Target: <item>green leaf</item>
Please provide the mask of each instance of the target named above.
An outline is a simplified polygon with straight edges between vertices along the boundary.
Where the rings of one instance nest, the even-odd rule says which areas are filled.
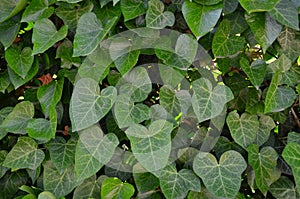
[[[27,0],[1,0],[0,3],[1,10],[0,15],[0,23],[1,23],[6,20],[15,15],[19,12],[26,6],[27,2]]]
[[[233,95],[230,89],[226,86],[222,85],[218,85],[213,88],[212,84],[209,80],[204,78],[199,79],[192,82],[192,88],[194,92],[192,96],[192,105],[199,122],[203,122],[204,121],[215,117],[221,114],[222,110],[223,110],[226,103],[233,99]]]
[[[142,166],[148,171],[155,171],[159,169],[163,168],[167,165],[169,156],[171,151],[171,138],[172,124],[166,121],[162,120],[156,120],[150,124],[148,129],[141,125],[137,124],[131,125],[125,132],[131,143],[132,151],[134,155]]]
[[[230,130],[230,133],[235,142],[237,143],[245,149],[251,144],[255,142],[255,141],[259,126],[259,122],[257,116],[255,115],[251,115],[247,113],[243,113],[240,118],[238,113],[234,112],[230,112],[227,117],[226,121],[228,126]]]
[[[296,187],[299,194],[300,192],[300,174],[299,176],[300,170],[300,159],[299,161],[300,153],[300,145],[296,143],[292,142],[286,145],[282,153],[282,156],[287,163],[292,169],[294,178],[296,183]]]
[[[146,13],[147,9],[147,1],[139,0],[121,0],[121,10],[124,17],[124,20],[125,22],[135,18]]]
[[[59,58],[61,59],[61,68],[64,68],[71,69],[73,65],[77,67],[81,64],[81,59],[78,57],[72,57],[73,51],[73,43],[70,41],[66,39],[57,49],[56,54],[56,59]]]
[[[300,39],[297,38],[297,31],[287,27],[285,27],[277,39],[282,48],[282,50],[286,56],[287,55],[293,62],[296,58],[298,58],[300,51]]]
[[[2,178],[9,169],[9,168],[3,166],[3,163],[8,153],[8,152],[4,150],[0,150],[0,179]]]
[[[182,10],[183,15],[189,27],[193,33],[197,38],[204,36],[206,34],[211,31],[216,24],[217,23],[222,11],[223,4],[221,3],[214,5],[215,3],[211,5],[202,5],[198,4],[197,0],[196,3],[188,0],[186,0],[183,5]]]
[[[77,179],[75,173],[73,165],[69,167],[62,172],[58,170],[57,169],[51,161],[47,161],[47,162],[43,164],[44,169],[43,176],[43,180],[44,190],[48,190],[56,196],[56,198],[61,198],[59,197],[65,196],[71,192],[77,185],[81,184],[81,181]]]
[[[66,143],[66,141],[64,138],[60,137],[57,136],[48,143],[46,144],[47,148],[49,151],[51,159],[56,168],[61,171],[67,168],[74,162],[75,158],[75,154],[76,144],[74,140],[73,139],[69,139]]]
[[[14,108],[12,112],[9,114],[8,115],[2,123],[0,127],[6,130],[7,131],[18,134],[26,134],[26,127],[34,115],[34,107],[32,103],[28,101],[24,101],[19,103],[14,107]]]
[[[248,23],[255,37],[255,38],[262,47],[263,51],[266,52],[266,51],[276,39],[279,35],[280,34],[282,29],[282,25],[278,24],[273,18],[271,18],[269,14],[265,13],[253,13],[251,14],[246,16],[247,23]]]
[[[294,142],[300,144],[300,134],[295,132],[289,132],[288,134],[287,143]]]
[[[159,179],[151,173],[146,171],[141,165],[141,164],[137,163],[139,164],[134,165],[133,170],[133,175],[134,181],[136,185],[137,189],[140,195],[141,194],[146,193],[146,192],[155,190],[158,186],[159,188]]]
[[[227,57],[232,56],[238,53],[244,48],[245,43],[245,39],[242,37],[234,35],[233,36],[231,31],[230,22],[229,20],[223,20],[219,26],[213,38],[212,45],[213,54],[217,57]]]
[[[4,22],[0,23],[0,41],[3,45],[6,49],[7,48],[12,44],[14,40],[17,36],[20,28],[20,24],[21,24],[19,20],[20,17],[18,16],[16,16],[9,19]]]
[[[299,192],[298,194],[293,183],[288,177],[284,176],[283,175],[280,179],[271,185],[269,190],[274,197],[277,198],[281,198],[296,199],[300,197]]]
[[[22,17],[21,22],[34,22],[41,18],[46,18],[50,17],[53,13],[54,12],[54,8],[52,7],[48,7],[49,5],[48,0],[32,0],[23,13]]]
[[[169,11],[165,11],[164,13],[164,4],[159,0],[150,0],[148,3],[148,9],[146,15],[146,26],[150,28],[157,29],[161,29],[166,27],[167,26],[173,26],[173,25],[175,21],[175,17],[173,13]]]
[[[8,73],[6,70],[5,72],[1,73],[0,74],[0,92],[2,92],[4,94],[7,88],[9,87],[10,83]]]
[[[240,60],[240,63],[241,67],[246,74],[250,80],[253,86],[254,86],[258,89],[264,80],[267,68],[267,65],[264,60],[258,59],[252,62],[250,66],[248,59],[247,61],[247,58],[242,57]]]
[[[183,80],[184,77],[183,74],[179,73],[181,72],[177,70],[172,67],[160,64],[158,66],[159,68],[160,76],[163,82],[163,85],[168,85],[172,87],[173,88],[177,87],[179,83]]]
[[[217,4],[223,0],[195,0],[196,3],[204,5],[213,5]]]
[[[183,169],[178,172],[177,171],[175,167],[176,166],[171,165],[164,169],[163,170],[162,175],[159,176],[160,184],[162,191],[167,199],[180,198],[185,198],[189,190],[198,191],[200,191],[201,187],[200,180],[191,170],[187,169]]]
[[[3,199],[10,199],[11,197],[15,195],[15,194],[19,189],[19,187],[27,183],[28,180],[28,176],[25,171],[21,170],[20,171],[12,172],[7,172],[0,180],[0,185],[1,189],[0,190],[0,194]]]
[[[7,135],[8,131],[7,131],[1,127],[1,125],[2,123],[9,114],[10,113],[12,112],[13,108],[11,107],[6,107],[0,110],[0,140],[1,140]]]
[[[60,7],[56,8],[55,11],[56,15],[63,20],[63,21],[68,27],[71,31],[75,32],[79,20],[82,15],[86,13],[91,12],[94,6],[90,1],[85,1],[84,3],[79,5],[74,8],[70,8]]]
[[[223,11],[225,15],[228,14],[229,14],[235,11],[237,8],[239,4],[239,1],[237,0],[224,0],[223,3],[224,3],[223,10]]]
[[[3,166],[11,168],[17,168],[21,169],[22,168],[26,168],[35,169],[41,164],[45,157],[45,155],[43,151],[39,149],[37,149],[37,143],[32,139],[28,137],[19,137],[18,141],[17,142],[12,149],[8,154],[6,157],[5,161],[3,162]]]
[[[93,176],[83,181],[83,182],[81,185],[77,186],[75,190],[73,195],[73,199],[80,199],[93,198],[97,199],[100,198],[101,190],[101,186],[102,182],[108,177],[103,175],[96,179],[96,175],[93,175]]]
[[[265,147],[263,148],[259,151],[258,145],[252,144],[248,147],[248,159],[249,163],[254,170],[255,174],[255,182],[260,191],[266,196],[267,193],[270,185],[274,182],[274,176],[276,173],[276,168],[278,155],[276,151],[271,147]]]
[[[56,0],[59,1],[70,3],[77,3],[82,1],[84,0]]]
[[[255,144],[257,144],[259,146],[263,145],[264,143],[268,141],[270,135],[270,131],[277,126],[276,125],[274,122],[273,118],[269,117],[271,116],[261,115],[259,121],[259,126],[258,131],[256,135],[256,139]]]
[[[241,175],[245,169],[246,169],[247,165],[244,159],[241,154],[235,151],[231,150],[222,154],[218,163],[216,159],[213,155],[209,153],[201,152],[195,157],[193,164],[193,168],[195,172],[203,181],[207,189],[217,197],[234,198],[237,194],[240,188],[242,179],[241,180]]]
[[[33,55],[45,52],[45,51],[51,47],[57,42],[65,38],[67,34],[69,28],[65,25],[61,27],[59,31],[57,31],[55,26],[51,20],[47,19],[42,19],[37,21],[36,20],[33,30],[32,40],[33,46],[33,51],[32,53]]]
[[[117,93],[116,89],[111,86],[106,88],[102,90],[99,96],[100,89],[98,84],[95,80],[87,78],[83,78],[78,81],[75,85],[72,96],[70,104],[70,113],[72,125],[72,131],[78,131],[88,127],[96,123],[108,113],[112,107],[116,99]]]
[[[5,58],[9,66],[16,74],[20,76],[24,79],[29,71],[32,65],[34,60],[34,56],[30,55],[32,54],[32,51],[30,47],[26,47],[21,51],[19,48],[15,47],[11,46],[13,47],[9,47],[5,52]]]
[[[28,133],[29,137],[33,138],[41,142],[45,143],[49,141],[50,139],[54,138],[56,133],[56,129],[52,129],[50,121],[42,118],[37,118],[39,119],[34,119],[29,122],[27,126],[26,130]]]
[[[106,199],[116,199],[120,198],[125,199],[130,199],[132,195],[133,197],[134,191],[135,191],[133,186],[130,184],[125,182],[124,184],[120,179],[116,178],[108,178],[104,180],[101,187],[101,198]]]
[[[239,1],[241,5],[248,13],[259,12],[269,11],[271,10],[278,4],[279,0],[267,0],[263,1],[259,0],[239,0]]]
[[[287,0],[280,0],[278,4],[269,12],[270,16],[275,19],[280,23],[294,29],[299,30],[298,9],[297,11],[297,9],[291,1]]]
[[[38,199],[56,199],[56,198],[51,192],[47,191],[45,191],[41,192],[38,196]]]
[[[276,72],[278,71],[282,73],[286,73],[291,67],[291,60],[284,54],[282,54],[277,60],[269,64],[268,66],[272,71]]]

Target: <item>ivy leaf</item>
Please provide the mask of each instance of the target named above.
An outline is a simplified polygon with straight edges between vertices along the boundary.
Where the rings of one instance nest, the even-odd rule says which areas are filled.
[[[258,119],[256,115],[251,115],[247,113],[243,113],[240,118],[238,113],[234,112],[230,112],[227,117],[226,121],[228,126],[230,130],[230,133],[235,142],[237,143],[245,149],[251,144],[255,142],[257,131],[258,133],[259,123]]]
[[[47,161],[47,162],[43,164],[44,169],[43,176],[43,180],[44,190],[47,190],[54,194],[57,198],[59,198],[68,194],[78,185],[82,182],[77,179],[75,173],[73,165],[69,167],[62,172],[57,169],[51,161]]]
[[[34,114],[34,107],[32,103],[28,101],[25,101],[18,103],[14,108],[12,112],[9,114],[8,115],[2,123],[0,127],[6,130],[7,131],[18,134],[25,134],[27,133],[25,129],[31,119],[33,118]]]
[[[200,191],[201,187],[200,180],[191,170],[187,169],[183,169],[178,172],[177,171],[174,165],[171,165],[164,169],[163,170],[162,175],[159,176],[160,184],[162,191],[167,199],[180,198],[185,198],[189,190],[198,191]]]
[[[165,11],[164,13],[164,4],[159,0],[150,0],[148,3],[148,9],[146,15],[146,26],[150,28],[157,29],[161,29],[166,27],[167,26],[173,26],[173,25],[175,21],[175,17],[173,13],[169,11]]]
[[[252,144],[248,147],[248,160],[250,164],[254,170],[255,174],[255,182],[260,191],[266,196],[268,190],[270,185],[274,182],[274,177],[276,170],[277,161],[278,155],[276,151],[271,147],[265,147],[263,148],[259,151],[258,145]]]
[[[245,43],[245,39],[242,37],[234,35],[232,35],[230,25],[230,21],[225,19],[221,23],[218,28],[213,38],[212,45],[213,54],[217,57],[227,57],[232,56],[236,54],[244,48]]]
[[[196,3],[204,5],[213,5],[217,4],[222,0],[195,0]]]
[[[15,47],[12,46],[5,51],[5,58],[10,68],[18,75],[24,79],[29,71],[32,65],[34,60],[34,56],[30,55],[32,54],[32,51],[30,47],[26,47],[21,51],[19,48]]]
[[[264,60],[258,59],[252,62],[250,67],[249,61],[245,58],[243,56],[240,60],[240,63],[241,67],[248,77],[253,85],[258,89],[264,80],[267,68],[267,65]]]
[[[205,5],[201,5],[194,2],[186,0],[183,5],[182,10],[183,15],[189,27],[195,36],[198,38],[203,36],[213,29],[213,28],[216,24],[221,14],[223,5],[222,3],[217,4]]]
[[[235,151],[231,150],[222,154],[218,163],[216,159],[213,155],[209,153],[201,152],[195,157],[193,164],[193,168],[195,172],[203,181],[207,189],[217,197],[234,198],[237,194],[240,188],[241,184],[241,175],[245,169],[246,169],[247,165],[244,159],[241,154]]]
[[[13,108],[11,107],[6,107],[0,110],[0,140],[7,135],[8,131],[7,131],[1,127],[1,125],[2,123],[9,114],[10,113],[12,112]]]
[[[15,193],[20,189],[18,188],[25,184],[26,184],[28,180],[28,176],[24,170],[18,170],[20,171],[11,172],[7,172],[0,180],[0,187],[2,188],[0,191],[1,197],[5,199],[8,199],[15,195]]]
[[[239,0],[239,1],[241,5],[248,13],[259,12],[269,11],[271,10],[278,4],[279,0],[267,0],[263,1],[257,0]]]
[[[6,49],[7,48],[12,44],[14,40],[17,36],[20,28],[20,24],[21,24],[19,20],[20,17],[19,16],[15,16],[1,23],[0,24],[0,41],[3,45]]]
[[[270,135],[270,131],[277,126],[276,125],[274,122],[273,118],[270,118],[272,117],[266,115],[262,115],[259,120],[259,126],[258,131],[256,135],[256,139],[255,144],[257,144],[259,146],[263,145],[264,143],[268,141]]]
[[[21,169],[22,168],[26,168],[35,169],[41,164],[45,157],[45,155],[43,151],[39,149],[37,149],[37,143],[32,139],[28,137],[19,137],[18,141],[17,142],[12,149],[8,154],[6,157],[5,161],[3,162],[3,166],[11,168],[17,168]]]
[[[159,69],[160,76],[162,80],[164,85],[168,85],[174,88],[182,81],[184,77],[183,74],[179,73],[181,72],[177,70],[172,67],[160,64],[158,65]]]
[[[121,198],[124,199],[129,199],[133,196],[134,192],[135,191],[133,186],[127,182],[123,183],[120,179],[116,178],[108,178],[104,180],[101,187],[101,198],[108,199],[108,198],[115,199]]]
[[[73,198],[79,199],[94,198],[100,198],[101,190],[101,186],[102,182],[108,177],[103,175],[96,179],[96,175],[93,175],[93,176],[85,180],[84,180],[82,184],[76,187],[75,192],[74,190]]]
[[[45,143],[49,141],[50,139],[54,138],[56,133],[56,129],[53,129],[51,125],[50,121],[42,118],[38,118],[30,121],[27,126],[26,130],[28,133],[29,137],[33,138],[43,143]]]
[[[269,190],[274,197],[277,198],[283,198],[296,199],[300,197],[299,193],[297,192],[293,183],[288,177],[284,176],[282,176],[282,177],[271,185]]]
[[[9,168],[3,166],[3,163],[8,153],[6,150],[0,150],[0,179],[2,178],[9,169]]]
[[[41,192],[38,196],[38,199],[55,199],[56,198],[51,192],[47,191],[45,191]]]
[[[66,141],[64,138],[60,137],[57,136],[48,143],[46,144],[47,148],[49,151],[51,159],[56,168],[60,171],[64,170],[67,168],[74,162],[75,158],[75,154],[76,144],[74,140],[73,139],[69,139],[66,143]]]
[[[82,1],[84,0],[57,0],[60,1],[70,3],[77,3]]]
[[[23,9],[26,5],[27,4],[27,0],[19,0],[15,1],[7,0],[2,0],[0,3],[1,10],[0,17],[0,23],[1,23],[6,20],[15,15]]]
[[[292,169],[294,178],[296,183],[296,187],[299,194],[300,192],[300,174],[299,176],[300,170],[300,159],[299,161],[300,153],[300,145],[294,142],[291,142],[286,145],[282,153],[282,156],[284,159]]]
[[[300,144],[300,134],[299,134],[295,132],[289,132],[288,134],[287,143],[294,142]]]
[[[46,18],[50,17],[53,13],[54,12],[54,8],[52,7],[48,7],[49,5],[48,0],[32,0],[29,5],[30,6],[27,6],[24,12],[23,11],[21,22],[34,22],[42,18]]]
[[[142,166],[148,171],[155,171],[159,169],[163,168],[167,165],[169,156],[171,151],[171,138],[172,124],[166,121],[162,120],[156,120],[150,124],[149,128],[147,130],[144,126],[137,124],[131,125],[125,132],[129,139],[131,143],[132,151],[134,155]]]
[[[224,14],[226,15],[234,12],[237,8],[239,4],[239,1],[237,0],[224,0],[223,3],[224,3],[223,10]]]
[[[298,39],[297,38],[297,31],[287,27],[285,27],[277,39],[282,48],[282,51],[293,61],[299,56],[300,50],[300,40]]]
[[[215,117],[221,114],[222,110],[223,110],[226,103],[233,99],[233,95],[230,89],[226,86],[222,85],[218,85],[214,88],[209,80],[204,78],[199,79],[192,82],[192,88],[194,92],[192,96],[192,105],[199,122],[203,122],[204,121]]]
[[[57,42],[65,38],[67,34],[69,28],[65,25],[60,28],[61,29],[57,31],[55,26],[51,20],[47,19],[44,18],[37,21],[36,21],[33,29],[33,33],[32,37],[33,49],[32,55],[38,54],[44,52],[51,47]]]
[[[294,29],[299,30],[298,9],[297,11],[297,9],[291,1],[287,0],[280,0],[276,6],[269,12],[270,16],[278,21],[278,22],[287,26]]]
[[[248,23],[255,37],[255,38],[262,47],[264,52],[266,52],[266,51],[270,45],[274,42],[281,32],[282,28],[282,25],[278,24],[273,18],[271,18],[269,14],[265,13],[253,13],[251,14],[246,16],[247,23]]]
[[[116,99],[117,93],[116,89],[111,86],[106,88],[101,91],[101,95],[99,95],[100,90],[98,84],[95,80],[88,78],[83,78],[78,81],[75,85],[71,99],[70,108],[70,112],[72,127],[72,131],[78,131],[88,127],[96,123],[107,114],[112,107]]]
[[[78,57],[72,57],[73,51],[73,43],[69,40],[66,39],[57,49],[56,54],[56,59],[59,58],[61,59],[61,68],[64,68],[71,69],[71,68],[73,65],[77,67],[80,65],[81,61],[82,60]]]
[[[135,18],[146,13],[147,9],[147,1],[139,0],[121,0],[121,10],[123,14],[125,22]]]

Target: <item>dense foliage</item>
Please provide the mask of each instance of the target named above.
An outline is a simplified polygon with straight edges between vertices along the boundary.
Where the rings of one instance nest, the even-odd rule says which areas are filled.
[[[295,199],[300,198],[300,110],[299,105],[300,83],[300,63],[299,0],[135,0],[0,0],[0,198],[75,198],[169,198],[284,198]]]

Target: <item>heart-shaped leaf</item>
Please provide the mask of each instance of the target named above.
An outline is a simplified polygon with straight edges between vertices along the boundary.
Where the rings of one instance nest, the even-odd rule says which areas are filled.
[[[115,199],[120,198],[125,199],[129,199],[133,196],[134,192],[134,187],[130,184],[126,182],[123,183],[120,179],[116,178],[108,178],[104,180],[101,187],[101,198],[110,198]]]
[[[193,164],[193,168],[195,172],[203,181],[207,189],[217,197],[234,198],[237,194],[240,188],[241,182],[241,175],[245,169],[246,169],[247,165],[244,159],[241,154],[235,151],[231,150],[222,154],[218,163],[216,159],[213,155],[209,153],[201,152],[195,157]]]
[[[259,146],[263,145],[269,139],[270,133],[271,130],[276,127],[276,125],[272,117],[265,115],[261,115],[259,121],[259,126],[258,131],[256,135],[256,139],[255,144],[257,144]]]
[[[230,130],[230,133],[235,142],[239,144],[241,146],[246,149],[251,144],[255,142],[257,131],[258,133],[259,123],[258,119],[256,115],[251,115],[247,113],[243,113],[240,118],[238,113],[234,112],[230,112],[227,117],[226,121],[228,126]]]
[[[52,7],[48,8],[49,4],[48,0],[32,0],[23,13],[21,22],[34,22],[41,18],[40,17],[44,18],[48,18],[49,17],[53,14],[54,8]]]
[[[159,29],[165,28],[167,26],[173,26],[173,25],[175,21],[175,17],[173,13],[169,11],[165,11],[164,13],[164,3],[159,0],[150,0],[148,3],[148,9],[146,15],[146,26],[150,28]]]
[[[147,1],[139,0],[121,0],[121,9],[124,16],[124,18],[125,22],[135,18],[146,13],[147,9]]]
[[[0,110],[0,140],[7,135],[8,131],[7,131],[3,128],[1,126],[2,123],[9,114],[11,111],[12,113],[13,108],[11,107],[6,107]]]
[[[75,190],[74,191],[73,198],[79,199],[92,198],[99,198],[101,193],[101,185],[103,181],[108,177],[104,175],[102,175],[97,179],[96,180],[96,175],[93,175],[93,176],[83,181],[83,182],[81,185],[77,186]]]
[[[53,129],[50,121],[43,118],[38,118],[30,121],[27,126],[26,130],[28,133],[29,137],[33,138],[39,141],[41,142],[39,143],[45,143],[49,141],[50,139],[54,138],[56,133],[56,129]]]
[[[17,36],[20,28],[20,20],[19,22],[20,17],[16,16],[15,16],[1,23],[0,24],[0,41],[3,45],[6,49],[7,48],[12,44],[14,40]]]
[[[13,0],[15,1],[7,0],[1,0],[0,3],[1,10],[0,15],[0,23],[1,23],[11,17],[15,15],[23,9],[26,5],[28,0]]]
[[[281,198],[296,199],[300,197],[299,193],[297,192],[293,182],[287,177],[286,176],[282,176],[282,177],[271,185],[269,190],[274,197],[277,198]]]
[[[125,132],[129,139],[131,143],[132,151],[134,155],[144,168],[151,172],[163,168],[167,165],[169,156],[171,151],[171,138],[172,124],[166,121],[162,120],[157,120],[150,124],[148,129],[141,125],[137,124],[131,125]]]
[[[214,88],[209,80],[205,78],[201,78],[192,82],[192,88],[194,92],[192,96],[192,105],[199,122],[203,122],[204,121],[215,117],[221,114],[222,110],[223,110],[226,103],[233,99],[233,95],[230,89],[226,86],[222,85],[218,85]]]
[[[33,30],[32,40],[33,46],[33,51],[32,53],[33,55],[45,52],[45,51],[51,47],[57,42],[65,38],[67,34],[69,28],[65,25],[61,27],[58,31],[52,21],[46,18],[36,21]]]
[[[274,182],[275,176],[277,171],[276,170],[277,161],[278,155],[276,151],[271,147],[265,147],[263,148],[259,151],[258,145],[252,144],[248,147],[248,159],[249,163],[252,167],[254,169],[255,175],[255,182],[260,191],[265,195],[266,195],[270,185]]]
[[[71,99],[70,108],[70,113],[72,125],[72,131],[78,131],[88,127],[96,123],[108,113],[112,107],[116,99],[117,93],[116,89],[111,86],[106,88],[101,91],[101,95],[99,95],[100,89],[98,84],[95,80],[88,78],[83,78],[78,81],[75,85]]]
[[[297,58],[298,58],[300,50],[300,38],[299,40],[296,36],[297,31],[293,29],[286,27],[285,27],[277,39],[282,48],[283,51],[285,55],[286,55],[293,61]]]
[[[239,0],[240,3],[243,8],[249,13],[256,12],[260,12],[269,11],[273,9],[277,4],[280,1],[278,0],[267,0],[263,1],[259,0]]]
[[[196,2],[189,1],[185,1],[182,8],[183,15],[189,27],[193,33],[196,37],[201,37],[208,33],[216,24],[217,23],[222,11],[223,4],[221,3],[213,5],[207,6],[209,5],[201,5]]]
[[[267,66],[264,60],[262,60],[258,59],[252,62],[251,66],[246,58],[242,57],[240,61],[240,64],[244,72],[246,73],[250,80],[253,85],[257,88],[260,86],[264,79],[266,73],[267,67]]]
[[[156,176],[151,173],[146,171],[142,166],[142,165],[138,163],[134,165],[133,170],[133,175],[136,186],[139,193],[140,194],[147,193],[148,191],[152,191],[159,187],[159,180]]]
[[[42,162],[44,160],[45,156],[44,152],[40,149],[37,149],[37,143],[32,139],[28,137],[19,137],[18,141],[11,150],[6,157],[5,161],[3,162],[3,166],[10,168],[20,168],[18,169],[25,168],[36,169]]]

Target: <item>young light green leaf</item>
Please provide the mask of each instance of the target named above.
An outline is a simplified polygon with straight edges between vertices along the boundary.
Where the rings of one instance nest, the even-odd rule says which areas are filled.
[[[248,159],[249,163],[254,170],[255,174],[255,182],[260,191],[266,196],[268,190],[270,185],[274,182],[274,176],[276,173],[276,168],[278,155],[276,151],[271,147],[265,147],[263,148],[259,151],[258,145],[252,144],[248,147]]]
[[[270,133],[271,130],[276,127],[276,125],[272,117],[265,115],[261,115],[259,121],[259,126],[258,131],[256,135],[255,145],[256,143],[259,146],[263,145],[269,139]]]
[[[200,152],[195,158],[193,164],[193,168],[195,172],[203,181],[207,189],[217,197],[234,198],[237,194],[240,188],[241,184],[241,175],[245,169],[246,169],[247,165],[244,159],[241,154],[235,151],[231,150],[222,154],[218,163],[216,159],[212,154],[204,152]]]
[[[27,0],[13,0],[15,1],[7,0],[1,0],[0,3],[1,10],[0,15],[0,23],[1,23],[6,20],[15,15],[19,12],[26,6],[27,2]]]
[[[22,50],[16,47],[12,46],[6,50],[5,53],[5,58],[10,68],[18,75],[24,79],[29,71],[32,65],[34,60],[34,56],[30,55],[32,54],[32,51],[30,47],[26,47],[21,51]]]
[[[166,121],[162,120],[156,120],[150,124],[149,128],[147,130],[144,126],[137,124],[131,125],[125,132],[129,139],[131,143],[132,151],[134,155],[142,166],[148,171],[155,171],[159,169],[163,168],[167,165],[169,156],[171,151],[171,138],[172,124]]]
[[[77,179],[75,173],[73,165],[69,167],[62,172],[57,169],[51,161],[47,161],[47,162],[43,164],[44,169],[43,176],[43,180],[44,190],[47,190],[51,192],[58,198],[65,196],[71,192],[77,185],[81,184],[82,181],[81,181]]]
[[[100,89],[98,84],[95,80],[88,78],[83,78],[78,81],[75,85],[71,99],[70,108],[70,113],[72,125],[72,131],[78,131],[88,127],[96,123],[108,113],[112,107],[116,99],[117,93],[116,89],[111,86],[106,88],[102,90],[99,96]]]
[[[93,176],[83,181],[83,182],[81,185],[77,186],[75,190],[74,189],[73,199],[82,199],[91,198],[100,199],[101,189],[101,185],[103,181],[108,177],[104,175],[103,175],[96,179],[96,175],[93,175]]]
[[[121,10],[124,17],[125,22],[135,18],[146,13],[147,9],[147,1],[139,0],[121,0]]]
[[[56,199],[56,197],[50,192],[48,191],[44,191],[39,194],[37,199]]]
[[[20,28],[20,24],[21,24],[19,20],[20,17],[19,16],[15,16],[1,23],[0,24],[0,41],[6,49],[7,48],[8,48],[13,42],[15,38],[16,38]]]
[[[3,166],[11,168],[20,168],[18,169],[25,168],[36,169],[42,162],[44,160],[45,156],[44,152],[40,149],[37,149],[37,143],[32,139],[28,137],[19,137],[18,141],[11,150],[6,157],[5,161],[3,162]]]
[[[269,11],[271,10],[278,4],[279,0],[267,0],[263,1],[259,0],[239,0],[239,1],[241,5],[248,13],[259,12]]]
[[[243,113],[240,118],[238,113],[234,112],[230,112],[227,117],[226,121],[228,126],[230,130],[230,133],[235,142],[237,143],[245,149],[251,144],[255,142],[255,141],[259,126],[259,122],[257,116],[255,115],[251,115],[247,113]]]
[[[300,196],[298,192],[297,192],[293,183],[288,177],[284,176],[282,176],[282,177],[271,185],[269,190],[274,197],[277,198],[295,199],[299,198]]]
[[[267,67],[267,65],[264,60],[258,59],[252,62],[250,66],[248,59],[247,61],[247,58],[242,57],[240,60],[240,63],[241,67],[248,77],[253,85],[257,88],[260,86],[264,79],[266,73]]]
[[[221,14],[223,5],[222,3],[211,5],[201,5],[196,2],[189,1],[185,1],[182,8],[182,12],[185,19],[189,27],[195,36],[198,38],[203,36],[213,29],[213,28],[216,24]]]
[[[50,121],[43,118],[36,118],[38,119],[34,119],[29,122],[26,128],[26,130],[28,133],[29,137],[33,138],[43,143],[45,143],[49,141],[50,139],[54,138],[56,133],[56,129],[53,129],[51,125]]]
[[[286,145],[282,153],[282,156],[284,159],[292,169],[294,178],[296,183],[296,187],[299,194],[300,192],[300,159],[299,161],[300,153],[300,144],[292,142]]]
[[[33,118],[34,114],[34,107],[32,103],[28,101],[25,101],[18,103],[14,108],[12,112],[7,116],[0,126],[2,128],[6,130],[7,131],[18,134],[26,134],[26,128],[30,120]]]
[[[300,39],[297,38],[297,31],[287,27],[285,27],[277,39],[282,48],[282,50],[286,56],[287,55],[293,62],[296,58],[298,58],[300,51]]]
[[[169,11],[165,11],[164,13],[164,3],[159,0],[152,0],[148,1],[148,9],[146,15],[146,26],[150,28],[157,29],[161,29],[166,27],[167,26],[173,26],[173,25],[175,21],[175,17],[173,13]]]
[[[133,186],[130,184],[125,182],[124,184],[120,179],[116,178],[108,178],[104,180],[101,187],[101,198],[106,199],[116,199],[120,198],[125,199],[129,199],[133,196],[134,192],[135,191]]]
[[[294,29],[299,30],[298,9],[297,11],[297,9],[291,1],[287,0],[280,0],[276,6],[269,12],[270,16],[278,21],[278,22],[287,26]]]
[[[218,85],[214,88],[209,80],[204,78],[199,79],[192,82],[192,88],[194,92],[192,96],[192,106],[194,110],[199,122],[203,122],[204,121],[215,117],[221,114],[222,110],[223,110],[226,103],[233,99],[233,95],[230,89],[226,86],[222,85]]]
[[[38,20],[40,16],[47,14],[46,15],[50,14],[49,15],[49,16],[43,18],[47,18],[51,16],[54,10],[53,6],[49,8],[48,6],[49,6],[48,0],[32,0],[29,5],[30,6],[27,6],[24,12],[23,11],[21,22],[34,22]]]
[[[33,55],[45,52],[45,51],[51,47],[57,42],[65,38],[67,34],[69,28],[65,25],[60,28],[61,29],[57,31],[55,26],[51,20],[47,19],[44,18],[37,21],[35,23],[33,30],[32,43],[34,44],[33,47],[33,51],[32,53]]]
[[[56,138],[51,140],[46,146],[49,151],[51,159],[56,168],[60,171],[64,170],[67,168],[74,162],[75,158],[75,154],[76,144],[74,140],[73,139],[69,139],[67,143],[63,137],[59,137],[57,136]]]

